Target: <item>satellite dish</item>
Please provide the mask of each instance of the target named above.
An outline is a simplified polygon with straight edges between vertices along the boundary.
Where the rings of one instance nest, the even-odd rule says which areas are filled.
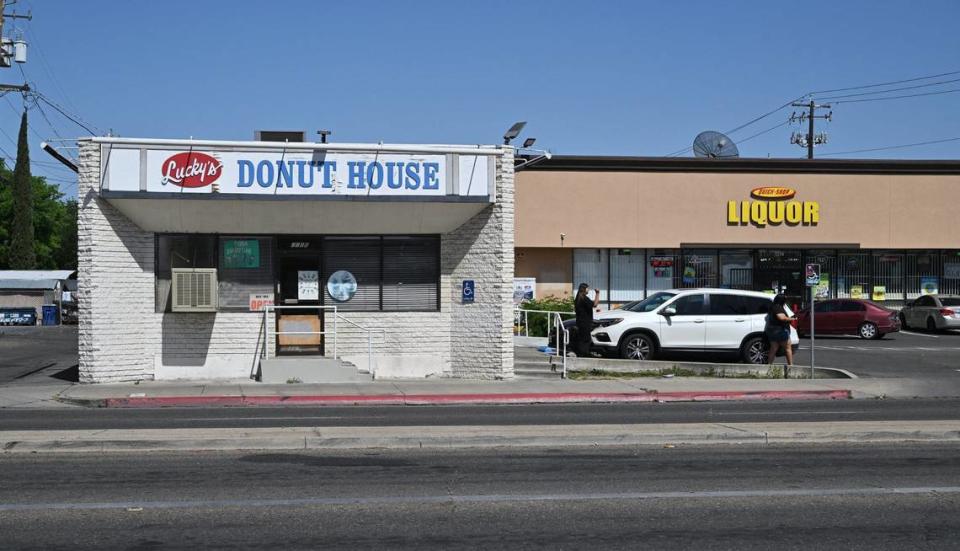
[[[731,139],[722,133],[714,131],[704,131],[697,135],[693,144],[693,150],[696,157],[717,158],[739,158],[739,153],[737,147]]]

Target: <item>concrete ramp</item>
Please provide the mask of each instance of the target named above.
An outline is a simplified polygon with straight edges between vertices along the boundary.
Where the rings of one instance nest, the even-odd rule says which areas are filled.
[[[260,382],[267,383],[343,383],[368,382],[372,380],[372,376],[368,373],[360,373],[354,365],[339,359],[316,356],[302,356],[300,357],[281,357],[262,359],[260,365]]]

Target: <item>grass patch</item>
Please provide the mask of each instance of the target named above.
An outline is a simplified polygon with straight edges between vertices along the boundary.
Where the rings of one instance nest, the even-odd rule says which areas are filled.
[[[748,372],[729,372],[710,367],[698,370],[675,367],[667,369],[655,369],[631,371],[611,371],[600,369],[578,370],[568,370],[567,378],[573,380],[620,379],[650,378],[662,377],[666,375],[677,377],[710,377],[730,379],[782,379],[784,375],[782,366],[776,366],[764,370],[760,369]]]

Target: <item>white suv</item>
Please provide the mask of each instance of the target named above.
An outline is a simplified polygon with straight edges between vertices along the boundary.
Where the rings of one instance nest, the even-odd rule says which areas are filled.
[[[591,335],[593,347],[616,353],[624,359],[651,360],[662,350],[709,352],[738,352],[743,361],[755,364],[766,363],[769,344],[764,336],[765,318],[774,296],[765,293],[727,289],[676,289],[658,292],[639,302],[628,304],[624,308],[596,314]],[[796,329],[790,328],[790,343],[795,350],[800,344]],[[785,308],[789,316],[793,315],[789,308]]]

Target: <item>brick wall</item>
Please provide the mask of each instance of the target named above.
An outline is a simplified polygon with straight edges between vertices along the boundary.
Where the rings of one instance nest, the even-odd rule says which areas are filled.
[[[240,312],[198,313],[155,313],[154,234],[141,229],[99,196],[101,162],[99,145],[81,141],[79,187],[79,267],[78,271],[80,372],[81,382],[111,382],[153,379],[158,366],[179,366],[189,378],[246,377],[254,370],[263,339],[263,320],[261,314]],[[456,230],[441,237],[441,310],[437,312],[390,313],[374,312],[343,314],[347,319],[370,329],[386,329],[386,342],[377,334],[374,353],[396,355],[427,355],[441,360],[445,375],[474,378],[508,378],[513,376],[512,316],[513,244],[513,151],[505,147],[507,154],[497,162],[497,201]],[[338,355],[366,355],[367,334],[341,321],[338,325]],[[462,279],[475,279],[478,289],[476,303],[464,305],[460,301]],[[332,354],[332,344],[328,340],[327,351]],[[222,368],[213,372],[214,363]],[[229,364],[229,375],[222,370]],[[272,336],[267,343],[272,351]]]

